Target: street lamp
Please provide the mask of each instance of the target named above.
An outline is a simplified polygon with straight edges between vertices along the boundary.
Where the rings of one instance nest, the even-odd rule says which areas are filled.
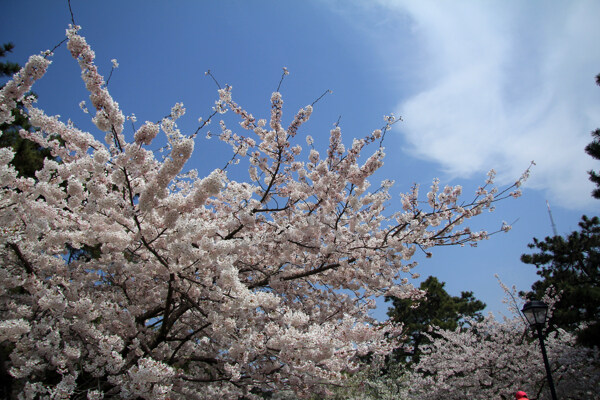
[[[534,300],[526,303],[523,307],[522,312],[530,325],[532,329],[536,329],[540,343],[548,381],[552,397],[553,400],[557,400],[557,398],[551,373],[550,367],[543,339],[542,330],[546,322],[548,305],[541,301]]]

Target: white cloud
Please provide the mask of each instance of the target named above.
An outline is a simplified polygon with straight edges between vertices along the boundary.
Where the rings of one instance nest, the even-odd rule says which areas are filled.
[[[438,163],[447,174],[457,177],[468,177],[494,167],[505,180],[518,177],[533,159],[537,163],[528,186],[546,191],[553,202],[569,208],[585,208],[593,201],[590,195],[592,185],[587,178],[587,169],[598,169],[598,163],[584,153],[584,147],[591,140],[590,131],[600,126],[600,89],[594,83],[595,74],[600,73],[600,25],[596,22],[600,11],[600,1],[559,1],[416,1],[380,0],[378,12],[385,10],[385,24],[373,25],[372,35],[389,54],[398,54],[386,60],[400,66],[392,72],[410,77],[412,93],[406,95],[406,88],[399,87],[398,112],[405,120],[400,129],[412,155]],[[388,51],[395,46],[398,51]],[[408,71],[406,65],[414,66]]]

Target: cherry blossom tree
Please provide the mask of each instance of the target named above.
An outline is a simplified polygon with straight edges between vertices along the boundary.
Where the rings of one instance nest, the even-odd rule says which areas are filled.
[[[23,103],[34,131],[20,130],[20,135],[53,152],[33,178],[18,176],[10,162],[15,155],[10,148],[0,149],[0,340],[11,390],[22,398],[120,398],[173,399],[252,398],[259,392],[287,389],[305,393],[322,391],[324,382],[337,382],[357,367],[357,355],[388,353],[394,345],[386,339],[400,328],[391,324],[377,324],[368,315],[376,296],[412,297],[420,294],[407,280],[416,264],[410,261],[416,251],[438,246],[472,244],[490,235],[460,226],[468,219],[490,209],[495,201],[518,194],[527,173],[503,192],[493,187],[493,173],[470,201],[460,202],[460,186],[440,188],[436,180],[424,201],[419,200],[417,185],[401,196],[402,210],[388,212],[390,180],[371,190],[368,179],[384,162],[381,144],[369,157],[362,154],[367,145],[380,141],[395,119],[387,118],[385,127],[344,146],[339,126],[330,131],[328,150],[323,154],[313,148],[310,136],[308,155],[299,143],[300,129],[314,110],[310,105],[299,110],[285,128],[281,93],[272,93],[270,120],[256,118],[232,100],[232,87],[221,88],[212,115],[198,129],[227,112],[239,119],[244,135],[235,133],[222,119],[220,139],[232,146],[235,159],[250,170],[247,183],[230,180],[224,167],[202,177],[183,168],[194,150],[196,133],[182,134],[176,123],[187,111],[180,103],[158,122],[145,122],[131,134],[125,130],[125,118],[94,62],[95,54],[74,25],[67,30],[67,47],[81,68],[83,81],[90,94],[92,120],[104,141],[35,107],[35,98],[26,95],[50,65],[51,52],[33,56],[0,92],[0,123],[9,122],[17,101]],[[152,142],[162,130],[168,141],[166,157],[156,156]],[[68,249],[96,249],[68,258]]]
[[[532,398],[551,399],[538,340],[520,314],[518,304],[514,302],[511,308],[512,315],[499,320],[490,314],[483,321],[473,321],[468,329],[445,330],[439,329],[435,331],[439,336],[433,340],[408,380],[410,396],[426,399],[462,399],[466,398],[481,399],[501,398],[512,399],[517,390],[525,390]],[[597,398],[600,388],[600,353],[597,348],[592,349],[576,345],[576,335],[560,329],[548,335],[545,342],[558,396],[562,399],[588,399]],[[544,300],[553,305],[557,298],[549,294]],[[510,293],[510,299],[517,299],[514,288]]]

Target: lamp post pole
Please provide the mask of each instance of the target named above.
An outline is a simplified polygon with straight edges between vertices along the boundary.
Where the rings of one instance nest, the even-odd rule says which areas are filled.
[[[544,302],[538,301],[530,301],[525,304],[522,311],[531,327],[537,331],[538,339],[539,339],[547,377],[548,382],[553,400],[557,400],[557,397],[551,372],[550,366],[547,355],[544,342],[542,331],[546,319],[548,306]]]
[[[545,347],[542,331],[542,327],[539,323],[536,327],[537,332],[539,341],[540,341],[541,349],[545,366],[546,372],[551,394],[553,400],[557,400],[557,396],[555,390],[554,384],[548,359]]]

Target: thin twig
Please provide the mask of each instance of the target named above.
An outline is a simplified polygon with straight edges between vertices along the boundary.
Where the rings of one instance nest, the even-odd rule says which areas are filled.
[[[59,47],[65,42],[69,39],[68,38],[64,38],[64,39],[52,48],[52,50],[46,52],[46,53],[44,56],[45,59],[47,59],[47,57],[53,54],[55,50]]]
[[[222,89],[220,85],[216,79],[212,74],[210,70],[207,70],[207,72],[205,72],[205,75],[210,76],[213,80],[219,89]]]
[[[115,68],[113,67],[112,67],[108,78],[106,82],[105,86],[108,87],[110,80],[112,76],[113,72]]]
[[[208,118],[202,121],[202,123],[190,137],[195,137],[203,127],[210,123],[212,118],[213,117],[219,112],[215,111],[208,117]]]
[[[340,122],[341,118],[341,115],[339,115],[337,120],[335,124],[334,125],[336,128],[339,127]]]
[[[279,92],[280,90],[281,85],[285,77],[285,76],[289,74],[289,72],[286,67],[283,67],[283,72],[277,88],[276,92]]]
[[[71,0],[68,0],[68,5],[71,17],[71,21],[74,27],[76,24],[74,20],[74,16],[71,5]]]
[[[380,140],[380,148],[383,144],[383,142],[387,131],[391,129],[391,126],[400,121],[403,121],[402,117],[398,117],[396,118],[392,116],[393,120],[388,120],[386,124],[382,129],[382,132]]]
[[[327,89],[321,96],[311,103],[311,106],[313,106],[322,98],[327,94],[332,92],[331,90]]]

